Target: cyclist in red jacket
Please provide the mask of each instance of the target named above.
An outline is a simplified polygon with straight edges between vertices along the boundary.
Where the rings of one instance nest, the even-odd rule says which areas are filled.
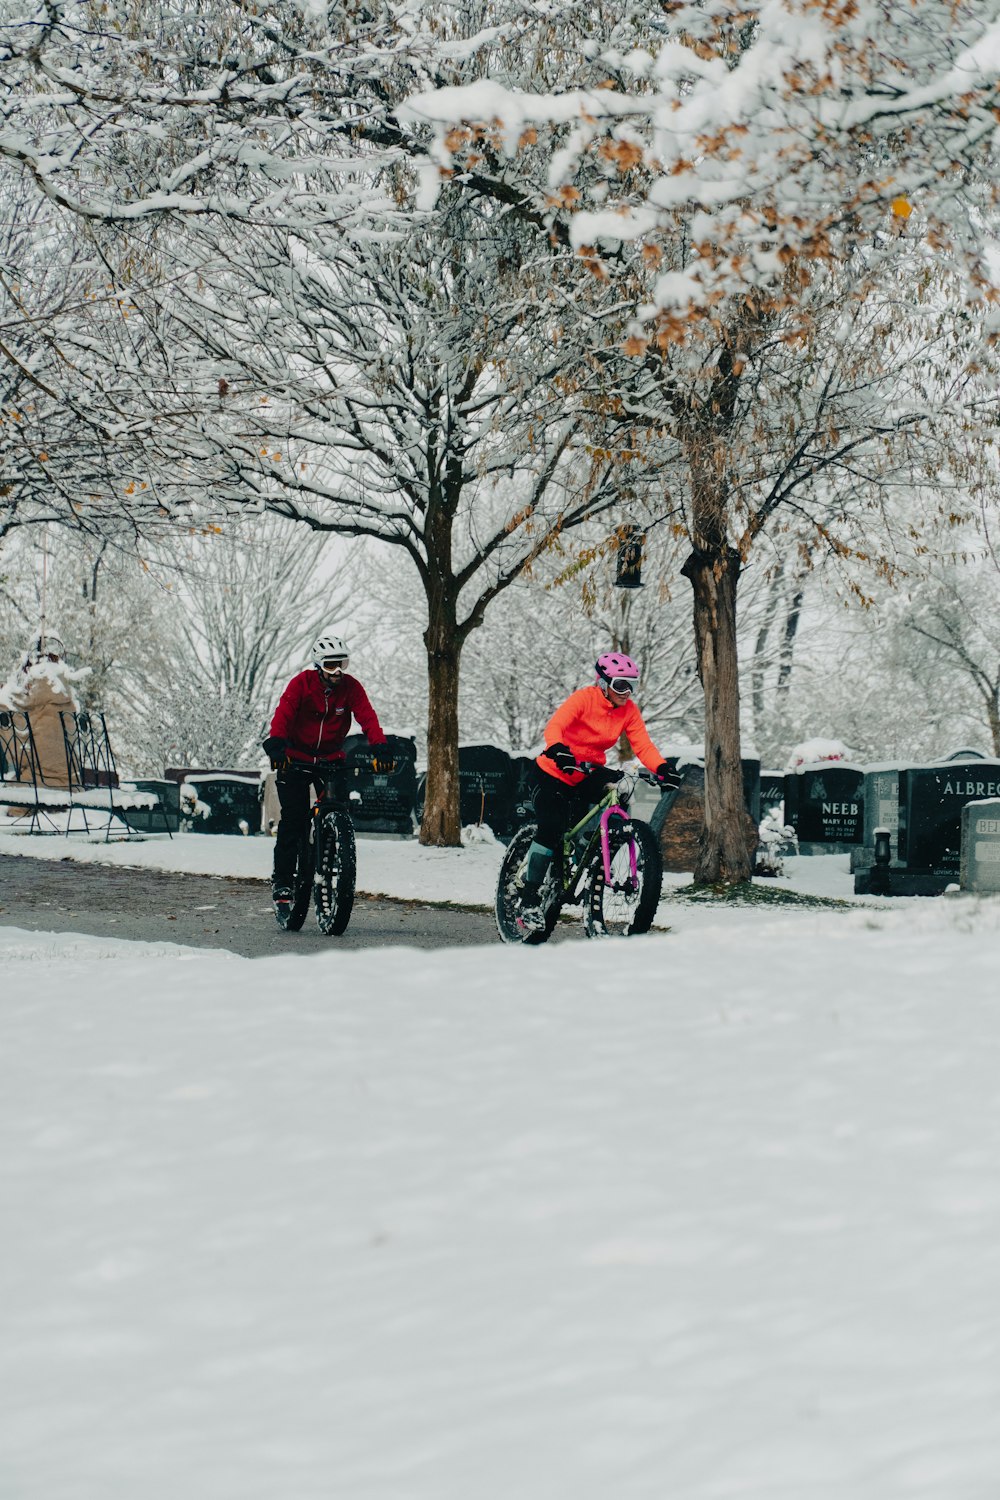
[[[344,744],[354,717],[371,745],[386,744],[386,737],[361,682],[346,673],[350,657],[344,641],[331,633],[323,632],[312,647],[313,668],[298,673],[286,686],[274,714],[263,748],[277,768],[276,787],[281,809],[274,851],[272,898],[275,902],[291,900],[298,842],[308,825],[310,814],[310,770],[318,764],[336,762],[333,771],[337,802],[347,805]]]
[[[534,803],[537,820],[536,836],[530,847],[520,892],[521,910],[516,921],[525,934],[543,929],[546,919],[539,903],[539,887],[565,831],[581,818],[616,774],[599,769],[587,773],[580,769],[580,761],[603,769],[607,752],[625,734],[633,752],[647,769],[655,773],[664,789],[678,786],[681,780],[651,740],[633,696],[639,684],[639,669],[634,660],[622,652],[606,651],[595,661],[596,684],[577,690],[554,712],[544,731],[546,747],[536,759]]]

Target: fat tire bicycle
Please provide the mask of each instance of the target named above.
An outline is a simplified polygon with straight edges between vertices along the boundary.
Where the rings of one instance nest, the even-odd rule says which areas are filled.
[[[336,798],[334,767],[343,764],[338,762],[324,766],[320,764],[307,767],[300,773],[310,779],[317,790],[311,809],[309,824],[298,845],[291,901],[274,904],[278,926],[287,931],[300,931],[313,903],[319,929],[324,935],[339,936],[347,929],[354,903],[356,883],[356,855],[355,830],[348,811]]]
[[[517,920],[521,905],[519,890],[537,825],[524,824],[513,837],[501,862],[495,901],[495,917],[502,941],[535,946],[548,940],[564,906],[582,906],[584,930],[588,938],[637,935],[649,931],[659,902],[662,884],[662,859],[657,838],[648,824],[629,815],[628,804],[640,779],[659,787],[659,780],[646,770],[618,773],[583,762],[579,768],[586,771],[602,770],[610,778],[604,794],[563,837],[561,849],[556,851],[539,889],[539,899],[545,918],[544,929],[524,933]]]

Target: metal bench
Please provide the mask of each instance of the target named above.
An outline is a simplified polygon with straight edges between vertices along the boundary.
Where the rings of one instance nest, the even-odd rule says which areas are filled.
[[[29,832],[71,833],[76,814],[82,818],[84,832],[90,832],[89,812],[106,814],[105,838],[107,842],[116,821],[132,834],[128,813],[137,810],[155,811],[160,805],[155,793],[121,787],[103,714],[60,714],[67,770],[67,785],[59,787],[46,784],[41,768],[28,712],[1,709],[0,714],[0,806],[23,807],[30,816]],[[66,813],[64,828],[56,821],[55,813]],[[164,831],[172,834],[164,811]]]

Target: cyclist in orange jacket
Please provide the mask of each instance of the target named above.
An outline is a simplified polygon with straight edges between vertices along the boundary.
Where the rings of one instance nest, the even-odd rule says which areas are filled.
[[[625,734],[631,748],[642,764],[656,775],[665,789],[680,785],[680,779],[651,740],[633,696],[641,677],[636,662],[624,653],[609,650],[597,657],[595,684],[573,692],[553,714],[544,731],[546,747],[536,759],[534,803],[537,819],[537,832],[530,847],[521,892],[521,909],[517,920],[525,934],[543,929],[546,919],[539,903],[539,888],[566,829],[574,825],[597,800],[616,773],[601,769],[585,772],[580,769],[580,761],[604,768],[607,751]]]

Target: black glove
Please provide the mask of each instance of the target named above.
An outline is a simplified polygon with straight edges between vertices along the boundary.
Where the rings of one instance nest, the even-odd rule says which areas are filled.
[[[396,759],[386,751],[380,753],[377,749],[372,758],[371,765],[372,773],[393,775],[396,769]]]
[[[557,743],[547,748],[543,754],[552,760],[558,769],[564,773],[569,773],[578,769],[577,761],[572,751],[564,743]]]
[[[281,763],[286,757],[287,741],[279,736],[268,736],[262,743],[262,747],[272,763]]]
[[[675,791],[681,786],[683,779],[682,773],[664,761],[658,767],[655,774],[660,785],[664,791]]]

